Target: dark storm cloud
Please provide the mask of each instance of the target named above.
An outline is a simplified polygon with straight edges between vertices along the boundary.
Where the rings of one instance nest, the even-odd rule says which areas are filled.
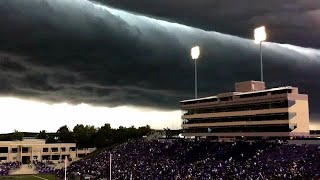
[[[2,25],[0,29],[0,61],[1,75],[0,90],[3,95],[11,95],[31,98],[54,102],[67,101],[73,103],[79,103],[83,102],[98,105],[114,106],[123,105],[149,106],[158,108],[177,109],[179,100],[193,98],[194,66],[189,54],[190,47],[196,44],[200,46],[202,52],[198,63],[199,77],[199,92],[202,97],[225,91],[232,91],[234,82],[249,80],[259,80],[259,47],[250,40],[214,32],[209,32],[175,23],[157,20],[136,14],[132,14],[102,6],[83,0],[66,1],[62,0],[30,0],[26,1],[16,0],[1,0],[0,5],[0,21]],[[268,87],[289,85],[298,86],[302,92],[310,94],[311,110],[316,115],[316,106],[320,105],[316,100],[320,84],[314,81],[319,76],[320,60],[320,53],[316,50],[272,43],[264,43],[263,47],[265,67],[265,78]]]
[[[273,42],[286,43],[310,47],[320,47],[320,43],[314,39],[320,39],[320,26],[319,22],[320,12],[320,1],[316,0],[237,0],[239,1],[231,0],[160,0],[156,1],[144,0],[139,0],[139,3],[131,0],[97,0],[97,1],[119,8],[150,15],[160,18],[164,18],[173,21],[211,31],[215,31],[247,38],[252,38],[254,26],[266,25],[268,33],[268,40]]]

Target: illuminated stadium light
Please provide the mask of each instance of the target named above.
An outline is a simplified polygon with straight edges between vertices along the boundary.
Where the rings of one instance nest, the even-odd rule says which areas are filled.
[[[199,46],[195,46],[191,49],[191,53],[192,59],[197,60],[200,54],[200,50]]]
[[[265,26],[261,26],[261,27],[255,29],[254,32],[255,43],[261,43],[261,42],[266,40],[266,37]]]
[[[200,54],[200,50],[199,46],[195,46],[191,48],[191,56],[194,61],[195,59],[195,98],[197,98],[197,64],[196,62]]]
[[[266,36],[265,26],[263,26],[256,28],[254,31],[254,33],[255,43],[260,44],[260,62],[261,78],[262,83],[263,81],[263,69],[262,52],[262,42],[266,40],[266,38],[267,34]]]

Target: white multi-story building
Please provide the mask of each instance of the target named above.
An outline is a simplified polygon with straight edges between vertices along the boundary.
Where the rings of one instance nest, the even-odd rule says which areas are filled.
[[[186,100],[180,102],[183,114],[182,119],[183,136],[208,137],[208,136],[219,137],[297,137],[304,136],[309,137],[309,116],[308,95],[299,93],[298,88],[289,86],[267,89],[264,82],[256,81],[240,82],[235,84],[235,92],[230,92],[222,93],[212,96],[202,98]]]
[[[90,148],[76,149],[76,143],[55,143],[45,144],[45,140],[39,139],[25,139],[21,141],[0,141],[0,161],[2,162],[19,161],[23,163],[28,163],[33,160],[37,160],[40,161],[45,160],[49,160],[55,162],[57,162],[65,159],[65,157],[73,159],[82,157],[90,153],[96,149]]]

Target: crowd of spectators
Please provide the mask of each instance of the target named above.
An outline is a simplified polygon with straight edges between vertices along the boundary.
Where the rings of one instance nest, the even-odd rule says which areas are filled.
[[[39,173],[50,174],[56,173],[56,171],[52,162],[50,161],[33,161],[33,163],[35,166],[35,168]]]
[[[170,180],[201,179],[205,180],[216,179],[297,179],[311,179],[316,177],[320,169],[320,147],[317,145],[297,145],[281,144],[277,142],[246,142],[242,141],[234,142],[230,142],[190,141],[185,140],[181,141],[134,141],[123,144],[109,151],[102,152],[91,158],[77,161],[69,166],[68,170],[68,174],[92,175],[97,178],[109,178],[109,172],[110,154],[112,154],[112,179],[149,179],[159,180],[161,179]]]
[[[275,142],[259,141],[250,142],[246,141],[228,142],[215,142],[202,140],[198,141],[186,140],[177,140],[169,141],[165,140],[153,141],[147,141],[139,140],[137,141],[131,141],[120,145],[110,150],[101,152],[93,157],[77,161],[73,163],[68,167],[67,172],[69,179],[73,179],[77,176],[90,176],[96,179],[109,178],[110,162],[110,153],[112,160],[112,179],[127,180],[141,179],[164,180],[182,180],[197,179],[201,180],[222,179],[233,179],[237,180],[248,179],[315,179],[320,178],[320,145],[298,145]],[[49,162],[45,162],[33,161],[34,164],[39,173],[49,173],[56,174],[59,178],[64,178],[64,169],[54,169],[54,166]],[[0,164],[0,175],[8,175],[9,171],[20,167],[21,163],[17,162]]]
[[[20,168],[21,164],[20,162],[7,162],[5,163],[1,163],[0,166],[0,174],[1,176],[5,176],[9,175],[10,171]]]

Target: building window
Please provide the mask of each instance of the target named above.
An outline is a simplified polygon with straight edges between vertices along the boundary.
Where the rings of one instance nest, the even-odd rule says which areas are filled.
[[[8,149],[10,148],[6,147],[0,147],[0,153],[8,153]]]
[[[288,107],[288,101],[275,101],[273,102],[258,103],[246,104],[242,104],[227,106],[220,106],[208,108],[203,108],[188,110],[184,110],[186,111],[184,115],[200,114],[207,113],[213,113],[228,112],[243,111],[254,110],[269,109],[280,108],[284,108]]]
[[[58,148],[54,147],[56,148],[51,148],[51,151],[54,152],[58,152]]]
[[[29,152],[29,148],[27,147],[23,147],[22,149],[22,153],[28,153]]]
[[[61,149],[62,152],[65,152],[66,150],[65,146],[64,148],[63,146]]]
[[[48,152],[48,148],[43,148],[43,152]]]
[[[236,116],[232,116],[208,118],[201,118],[187,119],[183,121],[183,124],[188,124],[207,123],[228,122],[247,121],[263,121],[268,120],[266,121],[277,120],[288,120],[289,116],[289,114],[287,113],[276,113],[272,114],[258,114],[254,115]]]
[[[7,157],[0,157],[0,161],[6,161],[7,159]]]
[[[60,160],[60,155],[52,155],[52,159],[50,160]]]
[[[18,152],[18,148],[12,148],[11,151],[13,153],[17,153]]]
[[[241,125],[243,126],[222,127],[207,127],[191,128],[185,129],[183,130],[187,133],[208,133],[209,128],[211,132],[219,133],[234,132],[291,132],[288,125],[272,125],[258,126],[254,125],[250,126],[245,126]]]
[[[38,156],[33,156],[33,159],[36,160],[38,159]]]
[[[43,155],[42,158],[42,160],[50,160],[50,156],[48,155]]]
[[[71,151],[75,151],[76,149],[76,147],[70,147],[69,150]]]

